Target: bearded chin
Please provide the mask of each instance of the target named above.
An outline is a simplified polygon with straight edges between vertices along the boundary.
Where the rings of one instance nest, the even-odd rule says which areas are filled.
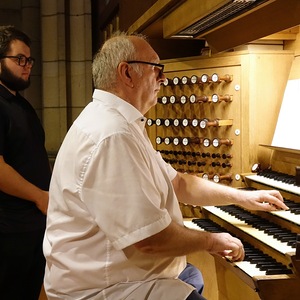
[[[27,81],[20,78],[18,78],[4,66],[4,68],[2,64],[2,71],[0,75],[0,79],[3,84],[9,89],[13,91],[21,91],[29,87],[30,85],[30,76]]]

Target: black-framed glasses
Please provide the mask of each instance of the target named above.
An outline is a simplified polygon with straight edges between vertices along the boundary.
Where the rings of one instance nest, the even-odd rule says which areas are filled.
[[[146,64],[154,66],[159,69],[159,74],[161,77],[164,71],[164,65],[162,64],[149,62],[145,61],[133,60],[131,61],[125,61],[129,64],[137,63]]]
[[[17,64],[23,67],[27,65],[27,64],[31,66],[31,68],[34,64],[35,60],[33,57],[27,57],[23,55],[19,55],[17,56],[2,56],[1,59],[3,58],[7,58],[16,59],[14,60],[18,63]]]

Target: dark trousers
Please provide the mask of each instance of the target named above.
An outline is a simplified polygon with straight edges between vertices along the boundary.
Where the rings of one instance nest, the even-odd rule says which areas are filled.
[[[0,298],[4,300],[38,300],[43,281],[45,266],[45,261],[42,250],[42,243],[44,234],[44,230],[40,231],[19,233],[0,233]]]
[[[178,278],[187,283],[195,287],[195,290],[190,294],[186,300],[205,300],[205,299],[201,294],[203,290],[204,286],[204,283],[203,278],[201,273],[196,267],[189,263],[188,262],[186,268],[182,271]]]

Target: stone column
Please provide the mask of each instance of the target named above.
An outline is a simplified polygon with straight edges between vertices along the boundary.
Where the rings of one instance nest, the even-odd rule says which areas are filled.
[[[72,0],[69,7],[68,22],[69,33],[68,34],[69,43],[68,48],[67,75],[70,79],[67,83],[67,89],[69,105],[68,125],[70,125],[82,110],[85,105],[91,100],[92,92],[92,72],[91,68],[92,58],[92,41],[91,18],[90,0]]]
[[[22,92],[25,97],[33,106],[41,119],[43,106],[41,84],[41,49],[40,45],[41,41],[41,35],[40,26],[37,25],[40,23],[40,5],[39,0],[22,0],[20,12],[21,30],[28,34],[32,42],[31,47],[31,56],[35,58],[36,60],[35,64],[31,72],[31,83],[30,87]]]
[[[42,74],[43,81],[42,86],[44,105],[44,110],[43,117],[46,134],[46,146],[49,153],[55,156],[68,129],[74,120],[86,104],[91,99],[92,91],[91,60],[92,62],[91,17],[90,0],[71,0],[67,1],[41,0],[42,54]]]

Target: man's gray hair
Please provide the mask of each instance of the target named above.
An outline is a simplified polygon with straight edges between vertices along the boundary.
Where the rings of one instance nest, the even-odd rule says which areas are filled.
[[[106,41],[96,54],[93,61],[92,67],[92,71],[94,86],[97,89],[108,91],[113,91],[117,83],[116,75],[117,67],[121,62],[133,60],[137,59],[136,56],[136,50],[132,41],[127,33],[123,32],[116,32],[111,38]],[[147,39],[142,35],[134,35],[143,39]],[[136,70],[139,71],[139,66],[135,65]]]

